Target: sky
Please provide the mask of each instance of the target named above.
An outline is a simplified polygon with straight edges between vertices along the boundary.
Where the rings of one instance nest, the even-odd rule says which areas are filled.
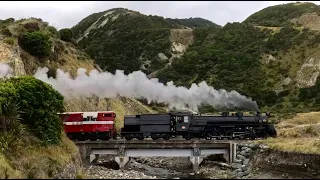
[[[229,22],[240,22],[244,20],[252,14],[266,7],[296,1],[0,1],[0,19],[4,19],[12,17],[16,19],[35,17],[36,18],[40,18],[58,29],[65,28],[70,28],[75,25],[84,18],[92,14],[110,9],[119,7],[126,8],[131,10],[138,11],[143,14],[150,15],[155,15],[162,16],[166,18],[179,18],[200,17],[209,20],[222,26]],[[316,4],[320,5],[320,1],[308,1]],[[303,3],[307,1],[299,1]]]

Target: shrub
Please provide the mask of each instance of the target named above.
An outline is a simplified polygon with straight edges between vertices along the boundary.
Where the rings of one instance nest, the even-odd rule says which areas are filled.
[[[1,34],[3,34],[3,35],[11,37],[12,35],[12,34],[8,28],[3,28],[5,29],[1,29]]]
[[[42,81],[30,76],[23,76],[25,77],[10,78],[8,81],[14,85],[15,89],[16,90],[8,91],[14,94],[14,96],[19,103],[20,109],[22,112],[21,116],[23,124],[27,124],[33,134],[39,138],[44,144],[55,144],[59,143],[61,139],[62,123],[57,113],[63,111],[63,96],[51,87],[50,85],[43,82]]]
[[[7,18],[9,19],[3,20],[3,23],[12,23],[16,20],[13,18]]]
[[[61,40],[69,42],[69,40],[70,42],[73,36],[73,34],[71,30],[72,29],[67,28],[59,30],[60,38]]]
[[[56,28],[52,26],[48,26],[48,28],[47,28],[49,32],[53,35],[58,35],[58,32]]]
[[[6,43],[10,45],[14,45],[14,39],[12,38],[7,38],[3,41]]]
[[[15,100],[17,96],[17,92],[15,88],[13,83],[5,81],[0,81],[0,115],[2,115],[4,114],[3,110],[5,110],[1,107],[3,107],[5,103],[10,103],[14,101],[14,98]]]
[[[32,55],[40,57],[47,56],[51,54],[52,41],[50,41],[50,37],[49,36],[37,31],[36,32],[26,33],[19,38],[19,43],[22,48],[23,49],[28,52]]]
[[[28,23],[24,24],[24,28],[27,30],[29,31],[27,32],[39,31],[40,29],[39,24],[36,22],[32,22],[34,23]]]

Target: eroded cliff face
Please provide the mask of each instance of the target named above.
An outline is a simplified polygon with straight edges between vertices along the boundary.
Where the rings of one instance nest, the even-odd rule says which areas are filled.
[[[22,75],[26,75],[24,64],[20,56],[21,54],[21,50],[19,46],[15,44],[16,45],[10,45],[5,43],[3,38],[0,37],[0,63],[4,63],[9,64],[13,71],[12,73],[15,75],[19,76]]]

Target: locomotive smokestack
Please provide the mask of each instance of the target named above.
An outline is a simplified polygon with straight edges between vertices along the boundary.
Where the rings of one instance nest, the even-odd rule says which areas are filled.
[[[149,103],[153,101],[168,104],[170,109],[173,107],[180,110],[187,108],[198,111],[198,106],[202,104],[211,105],[216,108],[244,108],[256,111],[259,109],[256,102],[251,99],[246,97],[235,91],[228,92],[222,89],[217,90],[210,86],[204,81],[198,84],[194,84],[189,88],[175,86],[172,81],[165,84],[158,82],[158,78],[148,79],[144,72],[138,71],[125,75],[123,71],[117,70],[115,74],[93,70],[89,73],[89,77],[86,74],[87,69],[79,68],[75,79],[72,79],[69,74],[58,69],[56,79],[48,78],[48,68],[39,68],[33,76],[51,85],[66,98],[89,97],[95,95],[101,98],[114,98],[118,95],[129,98],[146,98]],[[9,66],[1,65],[3,72],[7,72],[5,67]]]

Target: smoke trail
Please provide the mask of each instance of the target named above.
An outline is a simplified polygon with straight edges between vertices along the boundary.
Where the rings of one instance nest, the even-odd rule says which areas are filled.
[[[205,104],[211,105],[216,108],[244,108],[256,111],[259,111],[257,103],[235,91],[228,92],[222,89],[217,90],[203,82],[199,83],[198,85],[194,84],[188,89],[184,87],[178,87],[174,85],[172,81],[165,84],[158,82],[158,78],[148,79],[146,75],[139,70],[128,75],[124,75],[123,71],[117,70],[115,74],[104,72],[101,73],[96,70],[92,70],[89,74],[89,76],[86,75],[86,69],[79,68],[75,79],[73,79],[68,75],[70,74],[58,69],[56,79],[48,78],[48,68],[38,68],[37,72],[34,75],[34,77],[49,84],[67,98],[89,97],[95,95],[101,98],[114,98],[118,95],[129,98],[143,98],[147,99],[149,104],[152,101],[168,104],[170,109],[174,107],[179,110],[188,109],[198,111],[198,105]],[[12,69],[6,64],[0,63],[0,77],[10,77],[12,73]]]
[[[165,85],[159,82],[157,78],[152,79],[148,79],[146,75],[139,70],[128,75],[124,75],[123,71],[117,70],[115,74],[104,72],[101,73],[96,70],[92,70],[89,74],[89,76],[85,75],[87,69],[79,68],[77,73],[77,77],[73,79],[66,73],[59,69],[57,71],[56,79],[50,78],[47,77],[48,68],[39,68],[33,77],[35,77],[45,82],[50,84],[58,91],[67,98],[86,97],[92,96],[93,94],[101,98],[114,98],[118,95],[129,98],[143,98],[147,99],[149,104],[152,101],[168,104],[170,108],[174,107],[177,109],[185,109],[187,104],[193,111],[198,111],[198,105],[205,104],[211,105],[217,108],[244,108],[256,111],[259,111],[257,103],[250,98],[244,96],[235,91],[228,92],[222,89],[217,90],[203,82],[199,83],[198,85],[194,84],[188,89],[184,87],[178,87],[173,84],[173,82],[169,82]]]
[[[12,72],[12,70],[9,65],[1,63],[0,64],[0,78],[6,77],[10,77]]]

